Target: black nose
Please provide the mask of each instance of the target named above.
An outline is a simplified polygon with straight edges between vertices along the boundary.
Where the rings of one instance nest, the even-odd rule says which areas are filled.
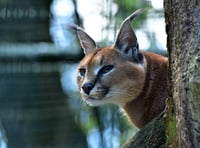
[[[89,83],[85,83],[82,87],[83,91],[87,94],[89,95],[90,91],[93,89],[94,85],[93,83],[87,82]]]

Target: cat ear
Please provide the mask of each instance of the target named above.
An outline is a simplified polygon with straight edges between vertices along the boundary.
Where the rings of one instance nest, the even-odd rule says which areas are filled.
[[[136,11],[124,20],[122,23],[119,31],[115,42],[114,45],[114,47],[120,51],[123,54],[127,56],[132,58],[133,61],[138,63],[143,61],[143,57],[141,53],[139,51],[139,46],[137,40],[137,38],[133,29],[131,25],[132,20],[137,16],[143,12],[141,11],[143,10],[139,9]]]
[[[71,25],[70,27],[74,30],[76,31],[80,41],[81,46],[83,49],[85,55],[89,54],[91,51],[97,48],[96,43],[82,28],[76,25]]]

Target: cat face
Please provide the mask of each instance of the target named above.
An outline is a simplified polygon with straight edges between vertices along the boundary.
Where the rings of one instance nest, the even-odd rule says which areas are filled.
[[[111,103],[123,106],[128,102],[138,96],[144,86],[146,65],[146,61],[143,55],[139,50],[136,36],[132,28],[131,24],[131,20],[136,16],[142,12],[138,11],[129,16],[122,24],[114,44],[112,46],[108,46],[100,48],[97,48],[95,41],[86,33],[79,27],[73,25],[73,29],[75,29],[79,37],[81,45],[85,54],[85,56],[81,61],[77,69],[77,81],[79,88],[80,93],[83,99],[88,103],[92,105],[99,105],[107,103]]]
[[[116,104],[122,106],[127,102],[133,99],[141,92],[145,79],[145,64],[140,64],[134,63],[128,59],[130,58],[125,57],[116,49],[111,46],[107,46],[109,47],[98,48],[89,54],[84,57],[81,61],[77,69],[77,81],[82,98],[88,103],[92,105],[99,105],[107,103],[111,103]]]

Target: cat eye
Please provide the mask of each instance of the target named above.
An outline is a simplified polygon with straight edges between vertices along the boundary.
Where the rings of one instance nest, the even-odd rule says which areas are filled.
[[[80,71],[79,72],[81,76],[85,76],[86,69],[82,68],[78,70]]]
[[[100,70],[98,74],[100,76],[101,76],[111,71],[114,67],[113,65],[105,65],[107,66],[103,66]]]

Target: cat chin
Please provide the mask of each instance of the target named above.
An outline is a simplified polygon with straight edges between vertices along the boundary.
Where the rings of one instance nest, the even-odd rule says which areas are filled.
[[[88,98],[83,100],[85,101],[85,102],[91,106],[99,106],[109,103],[105,100],[101,99]]]
[[[91,106],[95,106],[93,107],[98,106],[99,106],[107,104],[113,104],[117,105],[121,107],[124,107],[126,103],[127,102],[121,101],[123,102],[119,101],[121,99],[119,98],[115,98],[115,99],[111,97],[106,96],[99,99],[100,98],[96,99],[98,98],[88,97],[89,96],[85,97],[82,96],[82,98],[86,104],[90,105]]]

